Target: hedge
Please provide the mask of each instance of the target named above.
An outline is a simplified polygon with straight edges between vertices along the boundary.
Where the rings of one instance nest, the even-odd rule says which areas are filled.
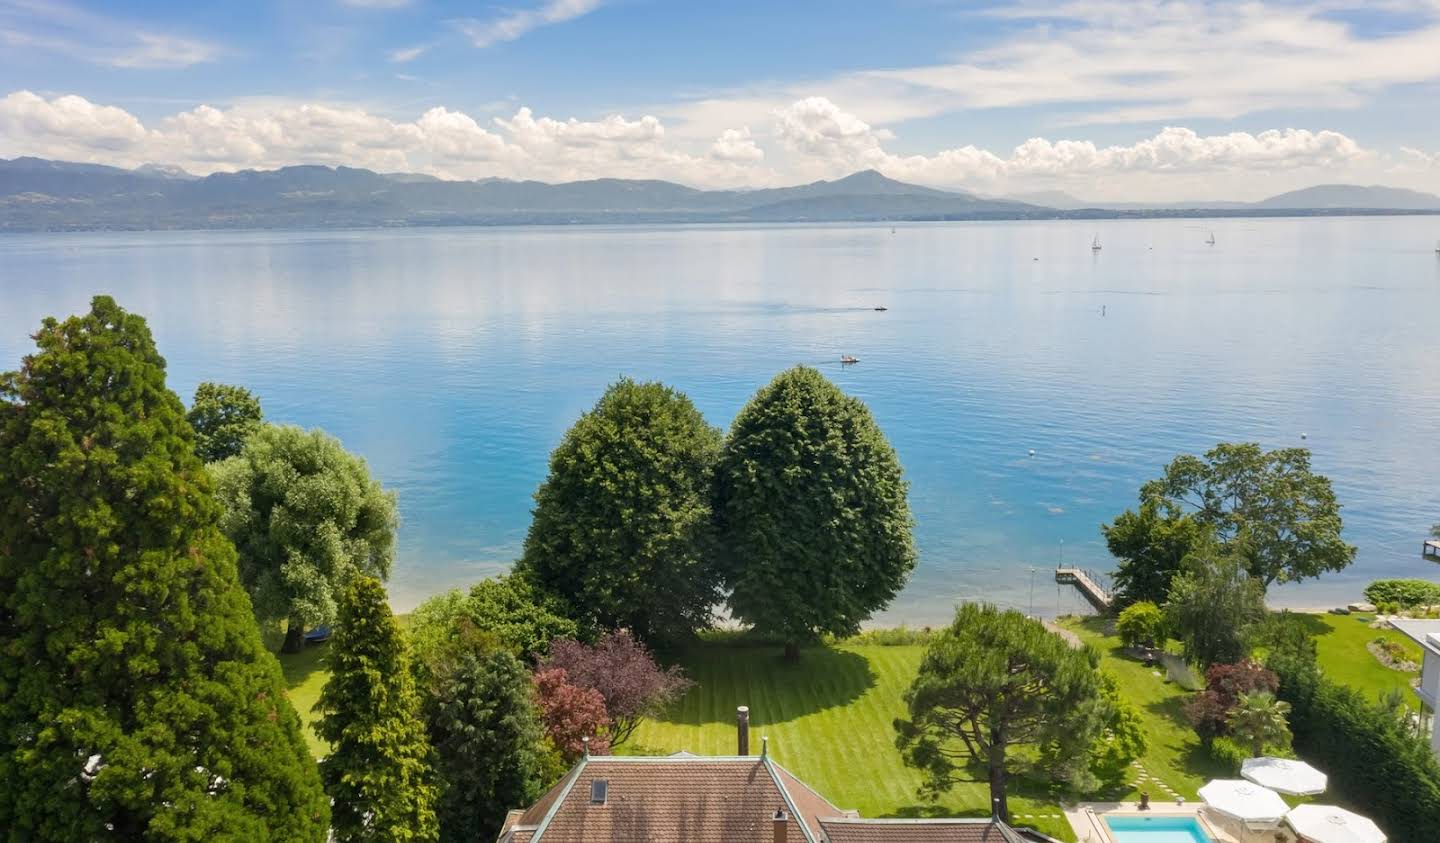
[[[1293,705],[1290,720],[1296,753],[1329,774],[1329,789],[1324,800],[1343,803],[1377,822],[1392,841],[1434,840],[1440,825],[1440,764],[1431,752],[1427,741],[1404,723],[1402,715],[1376,702],[1372,702],[1359,692],[1326,679],[1309,659],[1280,656],[1266,662],[1280,677],[1279,697]]]

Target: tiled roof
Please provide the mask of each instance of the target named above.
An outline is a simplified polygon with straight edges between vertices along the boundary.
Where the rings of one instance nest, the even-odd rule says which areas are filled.
[[[824,818],[820,823],[828,843],[1011,843],[1017,838],[1002,825],[990,819],[942,819],[896,820],[839,818]]]
[[[765,757],[592,757],[581,761],[562,781],[501,834],[500,843],[579,843],[585,841],[648,841],[655,843],[773,843],[773,816],[778,807],[792,817],[789,843],[820,843],[819,816],[839,816],[842,812]],[[591,804],[591,783],[602,779],[609,783],[605,804]]]

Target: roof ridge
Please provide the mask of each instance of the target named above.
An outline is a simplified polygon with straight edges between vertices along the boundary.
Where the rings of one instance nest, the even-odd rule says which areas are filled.
[[[537,826],[535,832],[531,838],[531,843],[538,843],[561,806],[563,805],[574,785],[590,758],[588,753],[576,763],[562,789],[549,807],[545,815]]]
[[[766,769],[780,793],[788,809],[790,816],[794,817],[808,843],[818,843],[790,794],[784,782],[777,771],[782,772],[793,779],[793,774],[776,764],[767,753],[759,757],[761,763]]]

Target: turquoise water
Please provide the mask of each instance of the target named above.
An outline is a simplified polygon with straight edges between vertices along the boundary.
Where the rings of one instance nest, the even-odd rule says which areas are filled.
[[[1212,843],[1212,839],[1205,833],[1198,820],[1193,817],[1106,817],[1105,821],[1118,843]]]
[[[619,374],[666,381],[686,391],[713,423],[725,427],[754,390],[787,365],[808,362],[869,403],[908,468],[922,562],[885,621],[942,622],[957,599],[983,598],[1052,615],[1082,605],[1049,575],[1057,561],[1107,568],[1098,525],[1132,503],[1137,487],[1174,454],[1239,439],[1312,447],[1317,468],[1335,478],[1359,560],[1348,572],[1275,594],[1280,602],[1308,606],[1352,598],[1374,576],[1435,574],[1417,555],[1423,535],[1440,516],[1440,363],[1435,350],[1440,299],[1439,218],[1354,219],[959,223],[890,226],[446,229],[390,231],[0,235],[0,364],[14,366],[43,315],[80,311],[99,290],[150,318],[176,390],[187,398],[202,378],[244,384],[261,394],[270,418],[324,427],[367,458],[384,483],[399,492],[404,521],[392,589],[397,607],[503,569],[518,552],[549,451],[575,417]],[[1098,232],[1105,249],[1092,256],[1089,241]],[[862,359],[842,369],[841,353]]]

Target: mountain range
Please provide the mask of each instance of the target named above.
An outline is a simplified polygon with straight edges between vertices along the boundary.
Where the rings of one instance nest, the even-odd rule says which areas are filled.
[[[1384,186],[1323,185],[1287,193],[1254,203],[1226,202],[1158,204],[1086,202],[1059,192],[995,198],[902,183],[870,169],[833,181],[755,190],[701,190],[661,180],[600,179],[560,183],[496,179],[449,181],[410,172],[385,174],[365,169],[307,165],[196,176],[177,168],[153,164],[131,169],[24,157],[0,161],[0,230],[255,228],[594,223],[861,221],[1088,218],[1126,216],[1241,216],[1331,213],[1440,213],[1440,196]]]

